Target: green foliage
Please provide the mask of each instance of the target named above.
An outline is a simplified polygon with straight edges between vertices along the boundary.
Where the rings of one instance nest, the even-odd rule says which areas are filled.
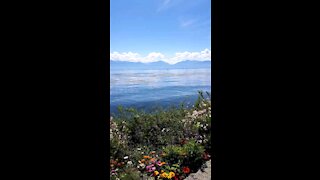
[[[166,111],[160,110],[154,113],[148,113],[140,112],[136,110],[124,111],[115,118],[118,122],[122,121],[126,122],[128,128],[128,132],[129,140],[131,146],[138,144],[147,145],[147,146],[157,148],[165,145],[178,143],[183,134],[181,130],[183,128],[183,124],[181,123],[181,119],[185,116],[185,112],[182,110],[173,108]]]
[[[171,164],[175,164],[180,162],[186,154],[186,153],[183,147],[182,147],[178,145],[171,145],[164,147],[163,152],[166,154],[164,158],[163,157],[164,161],[165,161]]]
[[[169,171],[180,172],[179,167],[187,166],[193,171],[198,170],[204,161],[202,157],[205,151],[208,152],[211,150],[211,95],[206,91],[207,99],[203,92],[199,90],[199,96],[192,109],[185,109],[183,102],[179,108],[173,107],[169,109],[163,109],[159,108],[154,111],[149,113],[132,108],[125,108],[121,106],[117,107],[119,112],[111,123],[110,135],[112,135],[110,142],[111,159],[125,163],[120,167],[114,165],[112,170],[119,169],[118,174],[111,176],[111,178],[130,179],[141,179],[136,167],[140,164],[141,157],[152,151],[161,152],[166,155],[162,157],[161,161],[167,162],[171,166],[163,166]],[[131,161],[131,165],[127,165],[128,161]],[[129,158],[124,159],[125,155]],[[179,164],[176,166],[172,165]]]
[[[164,148],[163,150],[166,155],[164,158],[165,161],[171,164],[175,164],[178,163],[183,165],[184,166],[188,166],[193,168],[191,169],[196,169],[200,167],[202,165],[203,161],[202,156],[205,150],[203,146],[201,144],[197,143],[193,140],[190,141],[183,146],[175,145],[171,145]]]
[[[201,156],[202,156],[205,150],[203,146],[197,143],[193,140],[186,144],[185,144],[183,149],[187,152],[187,154],[184,159],[183,163],[185,166],[189,166],[192,169],[196,169],[200,167],[204,161]]]
[[[139,172],[134,169],[129,169],[125,171],[125,174],[124,172],[121,176],[120,174],[120,179],[123,180],[140,180],[140,176]]]

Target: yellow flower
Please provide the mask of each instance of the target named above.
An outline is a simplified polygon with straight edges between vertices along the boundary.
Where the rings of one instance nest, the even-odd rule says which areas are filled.
[[[154,171],[154,176],[156,176],[160,173],[158,171]]]
[[[168,178],[168,174],[165,172],[161,174],[160,177],[163,178]]]
[[[159,172],[164,173],[164,170],[162,170]]]
[[[174,172],[170,172],[169,175],[168,179],[169,178],[170,179],[174,177],[175,175],[175,173]]]

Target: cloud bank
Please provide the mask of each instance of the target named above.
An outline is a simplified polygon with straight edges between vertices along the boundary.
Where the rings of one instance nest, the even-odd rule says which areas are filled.
[[[117,61],[139,62],[146,63],[155,62],[160,60],[166,62],[170,64],[174,64],[183,61],[187,60],[202,61],[211,60],[211,50],[207,49],[202,50],[204,51],[196,52],[187,52],[189,51],[182,52],[178,52],[172,57],[166,57],[166,56],[159,52],[152,52],[148,54],[149,55],[143,57],[139,53],[127,52],[118,53],[120,52],[114,52],[110,53],[110,60]]]

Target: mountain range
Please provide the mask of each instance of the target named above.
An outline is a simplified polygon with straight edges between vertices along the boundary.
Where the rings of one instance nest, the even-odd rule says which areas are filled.
[[[207,68],[211,68],[211,61],[189,61],[191,60],[184,61],[174,64],[169,64],[163,61],[160,61],[148,63],[135,62],[121,61],[114,61],[110,60],[110,69],[113,70],[151,70],[170,69],[194,69]]]

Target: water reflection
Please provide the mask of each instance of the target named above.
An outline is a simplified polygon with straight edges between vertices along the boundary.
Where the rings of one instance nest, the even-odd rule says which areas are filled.
[[[141,70],[137,71],[133,70],[127,71],[110,71],[110,105],[115,106],[125,104],[131,104],[147,102],[151,102],[153,101],[158,103],[164,101],[174,103],[174,99],[181,98],[192,95],[196,94],[198,90],[211,91],[211,69],[172,69],[168,70]]]

